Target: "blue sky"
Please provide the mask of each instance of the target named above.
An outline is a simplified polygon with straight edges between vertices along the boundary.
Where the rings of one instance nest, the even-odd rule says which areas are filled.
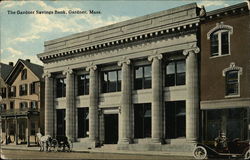
[[[0,57],[2,63],[15,62],[20,58],[23,59],[31,59],[31,61],[42,65],[42,62],[38,59],[36,55],[43,52],[44,48],[44,41],[50,40],[76,33],[85,31],[115,23],[133,18],[176,7],[190,3],[196,2],[198,6],[204,5],[207,11],[225,7],[245,1],[246,0],[224,0],[216,1],[212,0],[208,1],[199,0],[195,1],[185,0],[172,1],[168,0],[154,1],[90,1],[61,1],[55,0],[53,1],[4,1],[0,2],[1,24],[1,46],[0,44],[1,52]],[[100,11],[102,14],[69,14],[65,15],[53,14],[50,15],[46,14],[26,14],[22,15],[18,14],[8,14],[8,11],[18,11],[16,10],[25,11],[48,11],[63,10],[67,11],[72,10],[79,10],[84,11],[93,10]]]

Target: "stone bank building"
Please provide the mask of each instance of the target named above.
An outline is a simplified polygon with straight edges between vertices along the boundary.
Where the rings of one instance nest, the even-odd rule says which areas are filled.
[[[37,55],[44,64],[45,92],[45,135],[65,135],[84,147],[95,147],[99,145],[116,144],[119,149],[144,150],[170,150],[172,146],[184,149],[191,149],[185,146],[198,141],[199,137],[200,116],[199,111],[199,62],[200,56],[199,31],[200,15],[204,11],[194,3],[144,16],[115,24],[45,42],[45,51]]]

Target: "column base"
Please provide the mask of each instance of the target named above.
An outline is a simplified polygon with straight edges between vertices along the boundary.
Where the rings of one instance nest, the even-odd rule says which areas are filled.
[[[131,142],[132,141],[128,138],[123,138],[119,140],[118,143],[119,144],[130,144]]]
[[[152,138],[151,141],[153,144],[162,144],[162,139],[160,138]]]
[[[195,144],[198,142],[197,138],[186,138],[186,140],[188,143]]]

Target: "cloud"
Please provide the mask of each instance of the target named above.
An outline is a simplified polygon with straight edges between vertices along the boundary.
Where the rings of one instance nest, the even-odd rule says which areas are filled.
[[[15,38],[12,42],[12,43],[21,42],[26,42],[35,40],[40,38],[44,36],[44,33],[66,33],[71,34],[80,32],[88,30],[99,27],[108,25],[125,20],[129,19],[131,17],[125,16],[116,16],[104,17],[100,15],[93,15],[89,14],[81,15],[78,14],[74,15],[64,15],[62,16],[53,14],[53,15],[40,14],[37,14],[33,15],[29,15],[30,29],[19,37]],[[32,3],[33,7],[36,8],[41,8],[40,10],[52,11],[57,10],[62,10],[66,11],[71,10],[82,10],[81,8],[71,7],[73,8],[63,7],[53,7],[49,5],[42,1],[31,1],[26,3]]]
[[[17,42],[25,42],[33,40],[38,39],[41,37],[37,35],[31,35],[33,36],[19,37],[15,38],[14,41]]]
[[[202,5],[206,7],[221,6],[226,7],[230,5],[225,2],[227,1],[221,1],[223,0],[220,1],[216,0],[218,1],[213,1],[209,0],[211,1],[204,1],[198,2],[198,6],[202,6]]]
[[[14,49],[9,47],[9,48],[4,49],[7,50],[5,51],[12,55],[12,57],[17,56],[19,56],[23,54],[21,51],[17,50]]]
[[[2,1],[2,3],[0,3],[0,5],[3,9],[6,8],[11,8],[17,6],[22,6],[27,3],[24,1]]]

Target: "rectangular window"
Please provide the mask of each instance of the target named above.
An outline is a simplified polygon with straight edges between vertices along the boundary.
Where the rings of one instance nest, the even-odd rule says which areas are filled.
[[[30,104],[30,108],[33,109],[37,109],[38,107],[38,102],[36,101],[31,101]]]
[[[171,102],[166,102],[165,109],[165,117],[166,123],[165,121],[166,138],[170,138],[185,137],[186,127],[186,112],[185,101],[175,101]]]
[[[6,111],[7,107],[7,105],[3,103],[4,104],[0,104],[0,106],[1,108],[0,107],[1,111]]]
[[[19,86],[19,95],[22,96],[27,95],[28,85],[27,84],[23,84]]]
[[[20,104],[20,110],[24,110],[28,108],[28,103],[26,102],[20,102],[19,106]]]
[[[15,97],[16,95],[16,86],[11,86],[10,90],[9,91],[9,97]]]
[[[32,83],[31,83],[29,87],[31,88],[29,88],[30,90],[30,95],[37,93],[36,92],[36,83],[34,82]]]
[[[151,65],[146,65],[148,66],[139,66],[135,67],[135,78],[134,89],[138,90],[141,89],[146,89],[151,88],[151,83],[152,79],[151,72]]]
[[[135,121],[134,128],[135,138],[142,138],[151,137],[151,104],[149,103],[145,104],[135,104],[134,107],[134,115]]]
[[[2,98],[6,98],[7,95],[5,94],[7,94],[6,89],[7,88],[1,88],[1,96]]]
[[[186,73],[185,75],[186,69],[186,67],[185,60],[177,60],[179,61],[175,61],[169,62],[166,66],[166,75],[165,86],[172,86],[185,85],[185,81]]]
[[[26,80],[27,78],[27,69],[23,69],[21,73],[21,80]]]
[[[89,76],[88,74],[82,74],[84,75],[79,75],[77,76],[78,84],[78,88],[77,86],[78,91],[78,95],[88,95],[89,93]]]
[[[102,93],[114,92],[121,91],[121,70],[116,70],[112,71],[105,71],[101,73],[102,91]]]
[[[66,79],[64,78],[57,78],[56,81],[56,97],[58,98],[67,96],[66,95]]]
[[[238,95],[239,93],[239,84],[238,75],[238,71],[228,71],[226,74],[226,95]]]
[[[12,101],[10,103],[10,110],[13,110],[14,108],[15,103],[16,102]]]

